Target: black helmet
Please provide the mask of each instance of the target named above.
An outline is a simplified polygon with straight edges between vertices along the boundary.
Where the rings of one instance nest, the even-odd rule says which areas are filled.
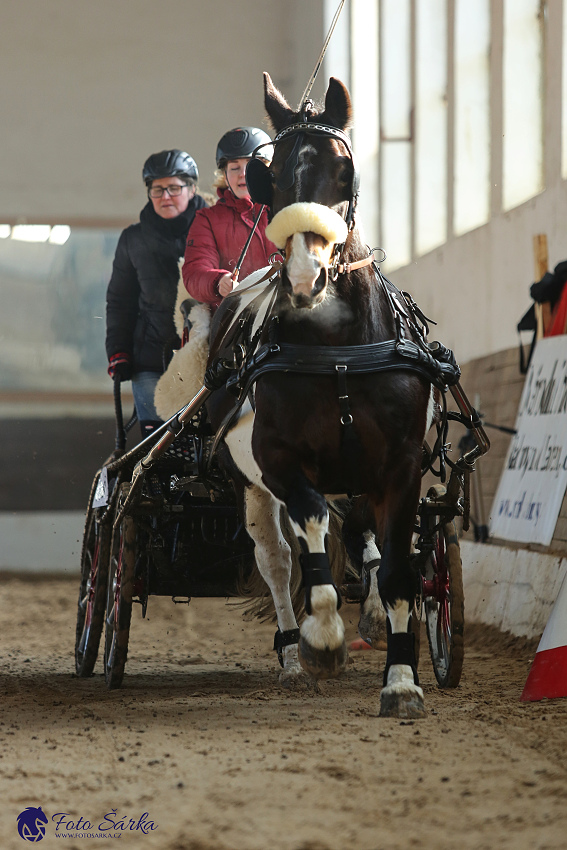
[[[223,135],[218,144],[216,154],[217,168],[223,168],[229,160],[244,158],[250,158],[257,147],[265,143],[271,143],[271,139],[266,132],[258,128],[252,127],[238,127],[229,131]],[[271,158],[266,151],[260,155],[264,158],[269,159]]]
[[[176,149],[172,149],[153,154],[147,159],[143,167],[143,179],[148,186],[153,180],[166,177],[181,176],[198,180],[198,171],[197,166],[193,158],[186,152]]]

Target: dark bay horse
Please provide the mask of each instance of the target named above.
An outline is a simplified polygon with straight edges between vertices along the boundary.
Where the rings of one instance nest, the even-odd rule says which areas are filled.
[[[373,345],[397,339],[400,331],[395,301],[371,263],[368,248],[361,242],[355,221],[358,177],[347,131],[351,121],[350,96],[341,81],[331,78],[322,109],[318,110],[309,102],[296,113],[264,74],[265,108],[277,134],[270,169],[253,159],[249,166],[249,186],[253,198],[270,205],[272,218],[267,234],[281,250],[284,261],[278,279],[267,286],[271,302],[248,336],[289,361],[291,367],[262,371],[245,390],[246,399],[226,430],[220,448],[223,461],[242,488],[247,529],[254,541],[257,565],[272,594],[276,610],[284,679],[299,675],[302,668],[317,679],[338,675],[348,662],[343,622],[338,612],[340,598],[329,567],[328,548],[329,511],[326,494],[359,494],[357,526],[372,554],[381,554],[377,588],[387,616],[387,656],[381,700],[382,716],[419,717],[424,715],[423,693],[418,683],[410,620],[417,584],[410,562],[410,550],[420,492],[422,445],[433,411],[431,382],[421,373],[402,367],[367,371],[365,357]],[[290,550],[280,527],[280,510],[284,505],[300,544],[306,614],[299,633],[290,598]],[[214,318],[210,363],[226,348],[227,330],[256,290],[236,294],[224,300]],[[235,402],[230,393],[220,389],[209,401],[209,416],[216,429]],[[345,346],[354,356],[352,368],[348,358],[342,363]]]

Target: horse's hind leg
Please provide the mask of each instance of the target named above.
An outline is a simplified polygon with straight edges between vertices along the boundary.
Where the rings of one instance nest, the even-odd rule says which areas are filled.
[[[288,513],[302,550],[301,561],[306,597],[305,607],[307,615],[302,624],[299,645],[299,660],[304,669],[315,678],[322,679],[338,676],[346,666],[348,659],[342,619],[338,613],[339,597],[331,575],[329,560],[324,544],[329,525],[329,518],[326,500],[312,488],[304,485],[292,490],[287,501]]]
[[[377,645],[385,642],[387,634],[386,621],[386,613],[382,604],[378,588],[378,573],[381,562],[381,556],[377,546],[374,533],[368,530],[364,535],[363,567],[367,573],[368,594],[361,604],[358,631],[361,637],[375,648],[381,648]]]
[[[381,598],[387,613],[387,655],[383,689],[381,693],[381,716],[412,718],[425,717],[423,692],[419,685],[415,655],[414,637],[411,627],[411,616],[416,590],[416,578],[412,570],[409,557],[417,498],[413,499],[407,489],[400,486],[395,488],[396,495],[390,494],[387,510],[388,521],[385,525],[381,564],[378,574],[378,584]]]
[[[245,489],[245,509],[247,530],[255,544],[255,557],[259,571],[269,587],[274,603],[278,626],[275,640],[281,644],[278,654],[283,664],[280,680],[281,684],[290,684],[293,680],[305,676],[298,661],[298,628],[293,609],[290,593],[291,561],[291,550],[281,531],[279,519],[281,505],[270,493],[253,484]]]
[[[385,648],[377,646],[386,642],[386,614],[379,594],[377,576],[381,561],[381,556],[373,529],[375,525],[374,513],[365,497],[359,497],[352,506],[343,523],[342,534],[345,546],[351,563],[365,580],[367,590],[365,598],[361,601],[358,631],[361,637],[375,648]]]

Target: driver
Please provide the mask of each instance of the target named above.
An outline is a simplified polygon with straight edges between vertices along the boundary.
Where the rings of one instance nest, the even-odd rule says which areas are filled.
[[[132,381],[132,390],[143,437],[147,436],[160,422],[154,403],[154,391],[159,378],[165,369],[164,352],[179,344],[173,317],[179,277],[179,260],[183,257],[188,231],[197,211],[207,206],[206,202],[197,192],[198,168],[192,157],[184,151],[172,149],[153,154],[144,163],[142,175],[147,188],[148,202],[141,212],[139,223],[126,227],[119,239],[106,298],[106,315],[107,323],[106,346],[110,376]]]
[[[217,190],[218,199],[215,205],[197,213],[188,238],[183,269],[183,279],[186,289],[193,298],[216,306],[236,286],[231,277],[261,206],[252,202],[247,188],[245,176],[246,166],[256,147],[272,141],[266,132],[254,127],[237,127],[224,134],[218,144],[216,154],[217,171],[214,186]],[[264,209],[240,270],[241,279],[253,272],[268,265],[270,255],[276,251],[276,246],[265,237],[265,229],[268,222],[266,209]]]

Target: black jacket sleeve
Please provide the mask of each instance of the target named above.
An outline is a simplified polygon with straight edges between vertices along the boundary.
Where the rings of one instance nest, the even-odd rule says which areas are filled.
[[[107,290],[106,301],[106,350],[108,358],[117,353],[133,354],[133,336],[139,309],[140,288],[136,270],[132,262],[128,245],[129,235],[127,227],[120,236],[115,255],[112,274]]]

